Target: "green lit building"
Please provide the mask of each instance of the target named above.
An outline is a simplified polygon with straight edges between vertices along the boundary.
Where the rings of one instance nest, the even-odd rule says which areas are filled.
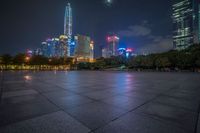
[[[173,17],[172,15],[173,21],[173,41],[174,49],[179,50],[185,49],[186,48],[195,43],[198,43],[200,39],[200,17],[200,8],[198,0],[174,0],[173,9]]]

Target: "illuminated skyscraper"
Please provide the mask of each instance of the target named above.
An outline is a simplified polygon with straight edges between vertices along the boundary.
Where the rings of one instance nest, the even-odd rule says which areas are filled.
[[[76,57],[80,57],[89,58],[90,56],[90,44],[91,40],[90,37],[81,35],[77,35],[76,37],[75,35],[75,44],[76,42],[75,51],[75,55]]]
[[[103,48],[102,51],[102,57],[107,58],[109,58],[108,51],[108,49],[107,48]]]
[[[198,0],[174,0],[173,9],[173,41],[174,49],[179,50],[181,50],[186,48],[193,44],[198,42],[198,36],[199,32],[198,27],[198,22],[199,18],[198,11]]]
[[[76,57],[77,61],[80,61],[89,62],[94,60],[94,43],[95,42],[91,41],[91,38],[87,36],[82,35],[79,35],[75,36],[75,59]]]
[[[69,53],[68,52],[68,45],[66,44],[68,37],[64,35],[62,35],[59,37],[59,41],[60,53],[60,57],[67,57]]]
[[[68,5],[66,7],[64,21],[64,35],[67,36],[68,40],[67,38],[67,46],[68,44],[67,48],[68,46],[67,52],[68,50],[67,55],[70,56],[70,50],[72,35],[72,9],[70,3],[68,3]]]
[[[93,60],[94,58],[94,41],[91,41],[90,44],[90,60]]]
[[[118,49],[119,37],[118,37],[114,35],[113,36],[109,36],[107,37],[108,47],[108,51],[110,56],[117,56],[118,54]]]

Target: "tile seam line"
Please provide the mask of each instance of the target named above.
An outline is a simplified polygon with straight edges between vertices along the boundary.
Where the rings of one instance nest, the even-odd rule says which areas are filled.
[[[138,106],[133,109],[126,112],[122,114],[116,118],[113,119],[107,123],[102,126],[95,129],[90,132],[94,132],[97,131],[97,130],[102,128],[114,121],[115,121],[121,117],[122,117],[126,115],[131,112],[133,112],[144,105],[149,103],[153,101],[155,99],[161,96],[162,96],[163,93],[159,93],[158,95],[151,99],[141,105]],[[172,88],[171,88],[166,91],[166,92],[172,90]],[[159,120],[155,119],[156,121],[161,122]]]
[[[200,125],[200,103],[199,103],[198,112],[197,112],[197,120],[196,119],[195,130],[194,133],[198,133],[198,130],[200,130],[200,129],[198,129],[198,125]],[[200,128],[200,127],[199,128]]]
[[[74,119],[85,127],[89,129],[90,131],[93,129],[91,129],[83,123],[67,112],[62,108],[60,107],[52,101],[47,97],[44,95],[42,95],[44,94],[38,91],[39,90],[33,89],[38,92],[38,94],[45,98],[45,99],[59,109],[59,110],[64,112]],[[40,82],[44,82],[45,83],[44,81],[39,80]]]
[[[54,86],[64,90],[65,92],[65,90],[73,93],[80,96],[85,97],[89,99],[94,101],[98,102],[101,101],[93,98],[91,98],[85,95],[81,95],[81,94],[71,90],[67,89],[64,88],[57,85],[52,84],[41,80],[39,79],[38,78],[39,82],[41,82],[47,84],[49,84],[54,85]],[[54,92],[53,90],[52,92]],[[43,94],[42,92],[41,94]],[[35,89],[34,88],[34,90],[35,90]]]
[[[155,98],[151,99],[150,100],[146,102],[141,105],[138,106],[133,109],[126,112],[122,114],[116,118],[113,119],[107,123],[102,126],[97,128],[91,131],[93,132],[97,131],[97,130],[102,128],[111,123],[112,122],[113,122],[126,115],[131,112],[133,112],[137,109],[146,104],[152,101],[158,97],[157,95]]]
[[[102,126],[95,129],[93,129],[93,130],[86,126],[87,128],[91,130],[89,133],[92,132],[98,131],[97,130],[102,128],[109,124],[110,123],[118,119],[123,116],[124,116],[129,113],[132,112],[133,112],[142,106],[151,102],[155,99],[163,95],[167,92],[174,89],[174,87],[172,88],[171,86],[169,89],[164,92],[158,93],[157,96],[156,96],[153,98],[149,100],[141,105],[136,107],[133,109],[126,112],[122,114],[116,118],[115,118],[110,121],[106,123]],[[44,83],[46,84],[50,84],[47,82],[46,82],[41,79],[36,79],[39,80],[39,81]],[[84,124],[78,120],[68,113],[66,112],[68,114],[75,119],[85,126],[85,124]],[[67,91],[69,91],[81,96],[79,93],[69,90]],[[61,109],[61,110],[65,112],[65,110],[59,107],[53,103],[51,102],[53,104],[57,107]],[[50,83],[52,85],[53,85],[59,88],[63,89],[65,89],[61,87]],[[95,100],[97,102],[101,102],[101,100]],[[159,120],[155,119],[154,120],[161,122]],[[89,98],[92,100],[94,100],[94,99]],[[41,94],[43,97],[42,93]],[[44,97],[46,97],[45,95]],[[149,118],[151,118],[150,116]],[[177,128],[179,128],[178,126]]]

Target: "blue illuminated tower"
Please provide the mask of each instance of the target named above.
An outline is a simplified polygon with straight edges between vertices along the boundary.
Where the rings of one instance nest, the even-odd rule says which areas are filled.
[[[72,36],[72,9],[70,3],[68,3],[68,5],[66,7],[64,21],[64,35],[67,36],[68,40],[67,38],[67,48],[68,46],[67,51],[67,56],[70,56],[70,48]]]

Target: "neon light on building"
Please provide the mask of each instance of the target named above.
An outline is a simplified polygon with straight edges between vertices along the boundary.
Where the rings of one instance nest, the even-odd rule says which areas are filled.
[[[117,56],[118,54],[118,49],[119,37],[118,37],[115,35],[111,36],[109,36],[107,37],[108,47],[108,51],[110,56]]]
[[[133,49],[129,48],[127,48],[126,52],[133,52]]]

